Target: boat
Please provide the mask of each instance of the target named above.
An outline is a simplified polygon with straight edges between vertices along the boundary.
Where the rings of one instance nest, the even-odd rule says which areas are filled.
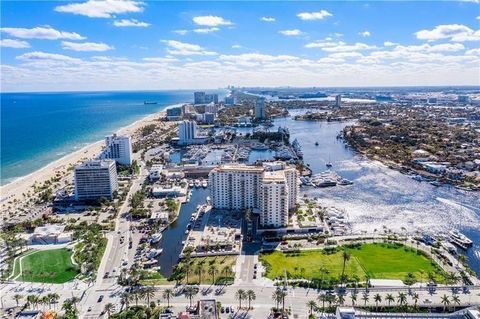
[[[451,242],[455,244],[460,247],[465,249],[471,246],[472,246],[473,242],[467,237],[461,233],[456,230],[451,230],[449,233]]]
[[[269,148],[268,146],[262,143],[256,143],[252,144],[251,148],[252,150],[256,150],[261,151],[268,150]]]
[[[443,248],[449,252],[450,253],[455,255],[456,253],[457,255],[457,251],[454,245],[453,245],[449,242],[442,242],[441,244]]]
[[[163,251],[163,249],[159,248],[161,249],[152,249],[148,252],[147,257],[148,259],[152,259],[156,257],[162,253]]]
[[[162,237],[162,234],[160,233],[157,233],[153,234],[150,238],[150,243],[153,244],[154,244],[160,241]]]
[[[319,181],[321,182],[317,183],[317,187],[332,187],[337,185],[337,182],[336,181],[327,179],[328,180]]]
[[[158,104],[158,102],[152,101],[144,101],[144,105],[147,105]]]
[[[420,182],[424,180],[424,178],[420,175],[415,175],[411,177],[413,180],[418,181]]]
[[[326,167],[330,168],[334,165],[330,162],[327,162],[326,165]]]
[[[347,179],[343,178],[339,181],[339,185],[345,186],[346,185],[352,185],[353,183],[353,182]]]
[[[440,182],[436,180],[435,181],[431,181],[430,184],[434,186],[438,187],[442,185],[441,182]]]
[[[317,142],[315,142],[315,146],[318,146],[320,144]]]
[[[187,234],[188,236],[189,231],[187,228],[185,231],[186,236]]]
[[[206,180],[202,182],[202,186],[203,188],[207,188],[208,184],[208,183]]]
[[[195,180],[194,184],[196,188],[199,188],[201,186],[201,182],[199,180]]]
[[[191,188],[195,187],[194,186],[194,183],[193,182],[189,182],[188,186]]]

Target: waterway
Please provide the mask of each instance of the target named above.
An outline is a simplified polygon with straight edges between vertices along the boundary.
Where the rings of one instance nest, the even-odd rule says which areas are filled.
[[[449,186],[436,187],[427,183],[414,181],[409,177],[391,169],[379,162],[370,160],[345,146],[342,140],[336,138],[339,132],[350,123],[296,121],[291,117],[275,119],[273,130],[280,126],[289,127],[291,140],[297,138],[301,145],[305,161],[315,174],[326,170],[326,163],[331,162],[335,171],[343,177],[351,180],[355,183],[350,186],[339,186],[331,188],[306,188],[301,191],[321,200],[324,206],[334,206],[345,211],[351,224],[353,232],[374,231],[382,232],[384,228],[399,231],[404,227],[410,234],[423,233],[437,234],[446,233],[452,229],[458,229],[474,241],[474,246],[466,252],[471,267],[480,275],[480,193],[461,191]],[[181,242],[185,237],[184,232],[192,214],[198,204],[203,203],[209,190],[194,190],[189,203],[182,206],[179,219],[164,232],[162,247],[164,251],[160,260],[162,274],[169,276],[181,250]],[[261,158],[260,154],[255,153],[250,162],[257,157]],[[296,109],[292,115],[304,112]],[[264,153],[265,157],[272,154]]]
[[[204,204],[209,192],[207,189],[192,189],[191,194],[190,201],[182,205],[179,215],[176,221],[169,225],[167,229],[163,233],[162,239],[160,245],[163,251],[159,260],[160,269],[160,273],[166,277],[168,277],[172,274],[173,268],[177,263],[179,255],[182,249],[182,241],[186,239],[185,231],[193,213],[198,205]]]

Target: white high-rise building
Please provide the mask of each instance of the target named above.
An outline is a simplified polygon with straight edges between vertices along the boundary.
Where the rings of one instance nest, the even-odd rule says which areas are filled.
[[[260,210],[260,225],[267,227],[284,227],[288,225],[288,212],[294,208],[297,200],[299,184],[298,183],[298,174],[296,168],[285,165],[283,162],[267,163],[263,166],[248,166],[244,164],[231,164],[219,166],[211,171],[209,175],[209,180],[211,192],[211,198],[213,207],[218,209],[241,210],[248,208]]]
[[[132,151],[132,147],[131,138],[128,136],[118,136],[115,134],[105,137],[105,142],[106,146],[100,155],[100,159],[110,159],[115,160],[118,164],[125,165],[131,165],[133,156]]]
[[[265,103],[265,99],[263,98],[257,98],[255,106],[255,119],[265,119],[266,117]]]
[[[113,196],[113,192],[118,189],[118,182],[115,161],[109,159],[105,160],[97,160],[87,161],[75,167],[75,197],[77,200],[96,199],[103,197],[111,199]]]
[[[197,125],[195,121],[183,120],[179,125],[179,144],[183,145],[187,145],[193,142],[197,137]]]

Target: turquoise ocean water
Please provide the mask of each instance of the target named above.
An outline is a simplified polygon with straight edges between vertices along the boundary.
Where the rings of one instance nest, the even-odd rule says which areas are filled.
[[[133,92],[74,92],[52,93],[0,93],[1,99],[1,170],[1,186],[19,177],[25,176],[74,151],[100,139],[124,126],[128,125],[145,116],[163,109],[170,105],[185,102],[191,102],[193,98],[193,91],[137,91]],[[159,104],[144,104],[144,101],[154,101]]]

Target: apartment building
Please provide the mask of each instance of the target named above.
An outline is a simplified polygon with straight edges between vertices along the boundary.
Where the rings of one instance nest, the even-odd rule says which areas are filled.
[[[113,192],[118,189],[118,182],[115,161],[111,160],[90,160],[92,161],[87,161],[75,167],[74,177],[75,183],[75,198],[78,200],[94,200],[103,197],[111,199],[113,196]]]

